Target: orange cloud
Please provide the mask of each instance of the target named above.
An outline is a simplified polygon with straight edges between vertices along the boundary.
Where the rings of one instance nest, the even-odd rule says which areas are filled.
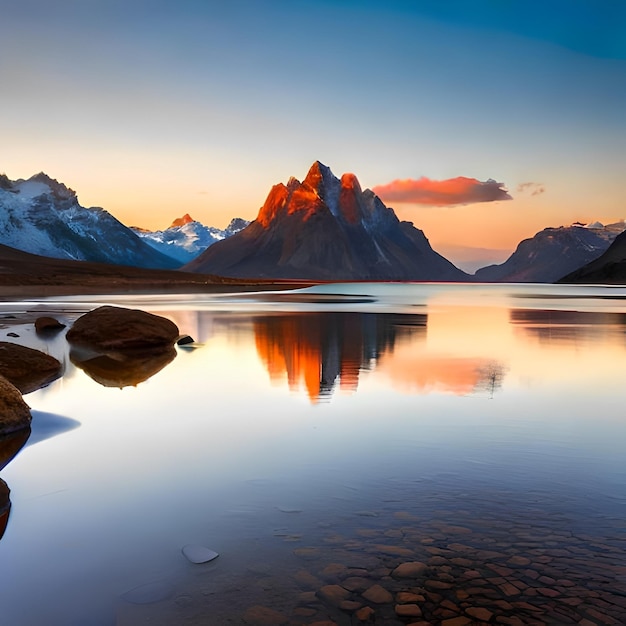
[[[395,180],[388,184],[376,186],[372,189],[383,201],[390,202],[413,203],[436,206],[444,206],[504,200],[512,199],[502,183],[489,179],[485,181],[480,181],[474,178],[460,177],[438,181],[423,177],[418,179]]]

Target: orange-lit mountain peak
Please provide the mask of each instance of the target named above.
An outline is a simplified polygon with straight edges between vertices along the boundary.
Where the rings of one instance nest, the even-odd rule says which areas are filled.
[[[347,188],[353,189],[359,193],[362,191],[360,184],[357,177],[354,173],[348,172],[341,175],[341,185],[342,189]]]
[[[173,221],[169,227],[170,228],[179,227],[192,222],[195,220],[187,213],[182,217],[178,218]]]
[[[267,228],[275,218],[279,210],[285,206],[290,194],[290,189],[282,183],[280,183],[273,186],[264,204],[260,210],[256,221],[262,226]]]
[[[335,180],[334,174],[332,172],[329,167],[323,164],[319,161],[315,161],[310,168],[303,182],[303,185],[307,185],[319,193],[323,190],[325,182]]]
[[[348,223],[355,224],[359,222],[360,218],[360,211],[358,199],[362,193],[358,179],[353,173],[344,173],[341,178],[341,186],[339,206],[341,207],[342,214]]]

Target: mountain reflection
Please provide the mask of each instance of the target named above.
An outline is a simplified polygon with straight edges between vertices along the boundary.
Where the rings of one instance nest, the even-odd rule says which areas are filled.
[[[128,386],[135,386],[153,376],[176,358],[176,351],[173,346],[165,349],[143,352],[135,352],[129,351],[95,355],[74,349],[70,350],[70,359],[72,363],[81,369],[95,381],[104,386],[122,388]]]
[[[626,322],[626,317],[623,313],[565,310],[551,310],[511,309],[510,314],[510,323],[520,328],[527,334],[536,338],[542,343],[552,342],[573,344],[597,339],[613,329],[617,329],[623,332]]]
[[[316,312],[255,317],[253,321],[257,352],[266,366],[272,381],[281,380],[286,374],[290,390],[297,390],[302,382],[312,402],[330,397],[339,381],[339,389],[352,392],[357,389],[360,372],[371,369],[384,353],[393,353],[396,343],[406,338],[425,338],[427,321],[426,314],[403,315],[388,313],[327,312],[321,313]]]

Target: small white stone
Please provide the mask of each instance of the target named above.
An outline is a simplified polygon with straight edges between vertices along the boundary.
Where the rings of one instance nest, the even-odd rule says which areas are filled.
[[[205,563],[213,560],[219,556],[218,553],[204,546],[191,544],[183,546],[182,551],[183,555],[191,562],[196,564]]]

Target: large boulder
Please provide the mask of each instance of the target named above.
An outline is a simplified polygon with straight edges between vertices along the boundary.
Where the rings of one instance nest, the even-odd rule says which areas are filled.
[[[67,333],[66,338],[70,343],[104,353],[114,351],[164,349],[174,344],[179,335],[179,331],[176,325],[168,319],[152,314],[143,311],[110,306],[103,306],[81,316]]]
[[[0,375],[0,437],[24,429],[30,429],[31,415],[28,405],[25,403],[19,390],[4,377]]]
[[[62,374],[62,365],[58,360],[40,351],[9,342],[0,342],[0,375],[4,377],[22,393],[27,394],[47,385]]]

